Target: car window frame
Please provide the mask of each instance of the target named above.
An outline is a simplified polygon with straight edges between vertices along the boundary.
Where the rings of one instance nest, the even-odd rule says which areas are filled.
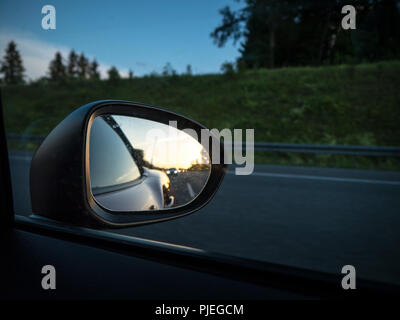
[[[282,289],[301,294],[310,298],[334,298],[338,299],[349,298],[396,297],[400,294],[400,286],[364,279],[357,279],[357,290],[350,290],[344,291],[340,286],[342,275],[322,272],[226,255],[180,245],[128,236],[102,230],[84,228],[54,221],[50,219],[33,215],[29,217],[16,215],[13,206],[12,186],[5,131],[4,112],[0,86],[0,135],[4,142],[0,144],[0,174],[1,178],[0,183],[0,205],[2,209],[0,215],[0,230],[4,233],[16,229],[98,248],[130,256],[139,257],[168,265],[176,266],[240,281],[254,283],[261,286]]]
[[[0,144],[0,211],[0,231],[8,230],[14,223],[14,209],[12,191],[12,186],[9,160],[5,126],[5,122],[2,93],[2,89],[0,85],[0,141],[2,141]]]

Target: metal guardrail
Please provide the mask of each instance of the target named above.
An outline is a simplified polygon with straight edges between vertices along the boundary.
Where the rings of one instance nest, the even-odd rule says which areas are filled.
[[[277,143],[254,142],[254,151],[262,151],[284,153],[297,153],[320,154],[333,154],[342,155],[365,156],[396,157],[400,157],[400,147],[391,147],[387,146],[383,147],[373,146],[337,145],[309,144],[278,143]],[[30,141],[41,143],[46,136],[35,135],[7,134],[7,139],[12,140],[18,140],[21,144]],[[246,144],[244,141],[242,144],[232,143],[233,148],[241,146],[245,151]]]
[[[254,147],[255,151],[264,151],[288,153],[299,153],[322,154],[337,154],[344,155],[367,156],[396,157],[400,157],[400,147],[390,147],[366,146],[344,145],[334,145],[312,144],[303,144],[281,143],[254,142]],[[246,145],[244,142],[241,147],[244,149]],[[239,145],[233,144],[233,148]]]

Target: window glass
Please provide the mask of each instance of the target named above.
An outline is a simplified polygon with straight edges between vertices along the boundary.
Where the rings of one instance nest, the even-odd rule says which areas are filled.
[[[211,202],[195,214],[179,219],[151,225],[114,230],[122,234],[194,247],[218,253],[340,275],[343,265],[354,265],[358,277],[400,284],[400,31],[400,0],[277,1],[273,0],[167,1],[160,0],[119,2],[101,1],[94,7],[93,2],[71,1],[54,1],[57,21],[54,29],[42,28],[41,2],[24,0],[0,1],[0,78],[15,208],[17,215],[31,215],[29,173],[32,155],[49,132],[72,111],[89,102],[104,99],[121,99],[161,106],[192,118],[210,128],[236,130],[254,129],[255,144],[254,171],[251,175],[235,176],[235,164],[230,167],[219,190]],[[103,143],[123,150],[123,145],[114,131],[109,140],[95,140],[98,164],[106,175],[93,183],[99,186],[116,183],[120,176],[120,168],[110,166],[113,154],[102,154]],[[99,118],[94,129],[101,133],[112,130]],[[140,170],[133,165],[124,181],[137,178]],[[133,164],[128,152],[124,153],[125,164]],[[169,177],[173,179],[176,166],[172,164]]]
[[[107,122],[101,117],[96,117],[92,125],[90,135],[90,177],[91,187],[93,191],[124,184],[140,178],[140,171],[128,149],[121,138]]]

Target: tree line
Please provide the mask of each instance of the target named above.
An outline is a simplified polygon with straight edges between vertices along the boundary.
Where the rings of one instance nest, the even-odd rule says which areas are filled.
[[[235,43],[240,42],[240,58],[236,61],[237,67],[258,68],[273,68],[286,66],[317,65],[370,62],[400,58],[400,0],[247,0],[235,0],[244,2],[244,8],[237,10],[232,10],[228,5],[220,10],[222,18],[220,25],[216,27],[210,35],[217,46],[221,47],[231,40]],[[352,5],[356,10],[356,30],[343,30],[340,23],[344,16],[341,11],[343,5]]]
[[[92,80],[96,81],[101,79],[98,62],[94,58],[91,62],[83,53],[78,54],[72,49],[65,59],[60,52],[56,52],[54,57],[49,64],[46,76],[40,78],[36,81],[50,81],[56,83],[73,80]],[[17,44],[11,40],[6,48],[4,57],[0,62],[0,72],[3,76],[0,80],[0,84],[25,84],[25,70],[21,56],[17,48]],[[153,72],[149,76],[157,76],[174,77],[178,75],[176,71],[168,61],[163,68],[161,74]],[[107,70],[108,77],[108,81],[115,82],[121,79],[121,74],[114,65]],[[187,64],[185,75],[190,76],[193,74],[191,65]],[[129,70],[128,75],[128,79],[133,79],[134,75],[133,71]]]
[[[50,62],[48,68],[47,75],[39,80],[50,80],[53,82],[59,82],[76,79],[83,80],[100,80],[99,63],[94,58],[91,62],[83,53],[78,54],[73,50],[71,50],[66,60],[60,52],[56,52],[54,57]],[[4,57],[0,62],[0,72],[3,76],[0,81],[5,84],[25,84],[25,70],[21,56],[14,41],[10,41],[7,46]],[[107,71],[108,75],[108,80],[115,81],[121,78],[121,76],[118,70],[114,65]],[[130,69],[128,77],[133,79],[133,73]]]
[[[48,74],[51,80],[58,81],[62,81],[66,79],[87,79],[100,80],[100,73],[98,70],[98,62],[94,59],[91,63],[86,56],[82,53],[78,55],[74,50],[71,50],[68,56],[66,63],[64,63],[64,59],[60,52],[56,52],[54,59],[50,61]]]

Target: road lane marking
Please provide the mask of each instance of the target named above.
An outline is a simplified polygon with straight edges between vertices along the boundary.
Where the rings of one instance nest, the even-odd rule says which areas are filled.
[[[190,183],[185,183],[187,184],[187,188],[190,196],[192,198],[194,198],[195,194]]]
[[[339,182],[362,183],[374,184],[393,185],[400,185],[400,181],[377,180],[369,179],[347,178],[332,177],[320,176],[316,176],[296,174],[288,174],[270,173],[258,172],[254,172],[249,176],[260,176],[267,177],[296,179],[317,180],[322,181]],[[228,171],[228,174],[235,174],[235,171]]]
[[[318,176],[295,174],[286,174],[274,173],[258,172],[254,172],[249,176],[258,176],[278,178],[300,179],[311,180],[327,181],[334,182],[342,182],[359,183],[376,184],[389,185],[393,185],[400,186],[400,181],[377,180],[371,179],[346,178],[334,177]],[[28,156],[22,156],[10,155],[9,158],[14,160],[18,160],[31,161],[32,158]],[[193,199],[195,194],[190,184],[187,183],[188,192]],[[227,174],[235,174],[235,171],[228,171]]]

